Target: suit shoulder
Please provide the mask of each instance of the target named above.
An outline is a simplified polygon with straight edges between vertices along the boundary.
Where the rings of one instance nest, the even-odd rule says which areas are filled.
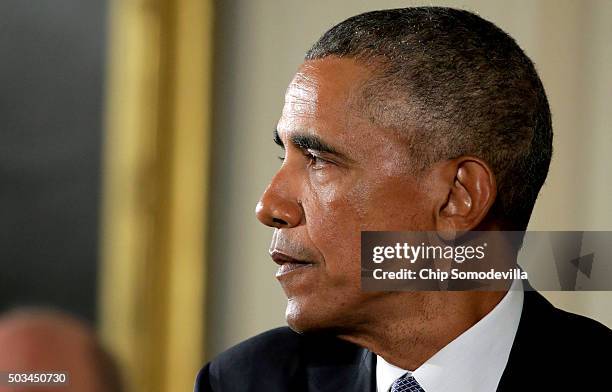
[[[205,365],[198,375],[195,391],[237,391],[295,392],[305,390],[308,383],[308,373],[319,372],[323,369],[351,369],[362,361],[364,349],[338,338],[332,333],[321,332],[317,333],[299,334],[286,327],[281,327],[263,333],[242,342],[230,348]]]
[[[568,356],[578,356],[586,358],[592,358],[594,354],[612,350],[612,330],[595,320],[557,308],[538,293],[529,293],[531,300],[531,306],[529,311],[528,330],[523,331],[526,340],[540,347],[544,352],[553,353],[555,358],[564,358]]]
[[[593,319],[556,308],[555,317],[558,322],[556,325],[556,334],[564,336],[575,342],[576,345],[583,347],[593,345],[587,349],[592,350],[597,347],[608,350],[612,349],[612,330],[603,324]]]
[[[202,368],[198,375],[196,383],[196,391],[215,391],[219,390],[228,391],[248,390],[255,385],[268,388],[263,390],[275,391],[280,386],[286,385],[298,371],[299,356],[302,337],[287,327],[280,327],[265,332],[248,339],[232,347],[220,354]],[[241,380],[240,385],[235,385],[236,380]]]
[[[256,359],[261,360],[267,357],[276,358],[290,354],[294,354],[300,344],[301,336],[287,327],[281,327],[266,331],[248,339],[230,348],[219,355],[213,362],[217,362],[251,360]]]

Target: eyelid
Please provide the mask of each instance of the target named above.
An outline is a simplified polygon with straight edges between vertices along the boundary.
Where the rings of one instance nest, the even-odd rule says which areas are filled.
[[[309,166],[311,167],[315,165],[324,165],[331,164],[333,165],[337,163],[327,158],[323,157],[320,151],[312,149],[299,149],[304,157],[310,161]],[[283,163],[285,162],[286,156],[278,156],[277,158]],[[311,161],[317,161],[316,162]]]
[[[324,161],[332,163],[336,163],[334,159],[329,157],[329,154],[316,150],[312,149],[309,149],[305,150],[305,154],[306,153]]]
[[[305,150],[304,149],[304,154],[307,159],[309,159],[309,166],[326,165],[330,164],[334,164],[334,162],[321,156],[320,152],[314,150],[309,149]]]

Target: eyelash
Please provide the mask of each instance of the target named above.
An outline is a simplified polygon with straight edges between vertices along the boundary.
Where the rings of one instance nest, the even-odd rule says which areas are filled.
[[[313,154],[307,151],[303,153],[305,154],[304,155],[309,161],[309,166],[316,165],[318,161],[319,164],[324,163],[329,163],[328,161]],[[279,156],[278,159],[282,162],[284,162],[285,158],[284,156]]]

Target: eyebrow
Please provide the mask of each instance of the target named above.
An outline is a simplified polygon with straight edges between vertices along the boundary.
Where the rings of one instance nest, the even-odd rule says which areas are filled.
[[[291,143],[301,150],[311,150],[336,155],[342,158],[349,159],[344,154],[340,153],[337,149],[323,141],[319,136],[310,134],[298,134],[290,136]],[[277,129],[273,129],[273,141],[282,148],[286,149],[280,137]]]

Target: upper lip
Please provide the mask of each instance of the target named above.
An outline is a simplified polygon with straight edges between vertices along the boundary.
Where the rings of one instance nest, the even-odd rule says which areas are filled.
[[[275,250],[270,252],[270,255],[273,261],[279,265],[282,265],[287,263],[300,264],[313,264],[310,261],[297,259],[288,255],[277,250]]]

